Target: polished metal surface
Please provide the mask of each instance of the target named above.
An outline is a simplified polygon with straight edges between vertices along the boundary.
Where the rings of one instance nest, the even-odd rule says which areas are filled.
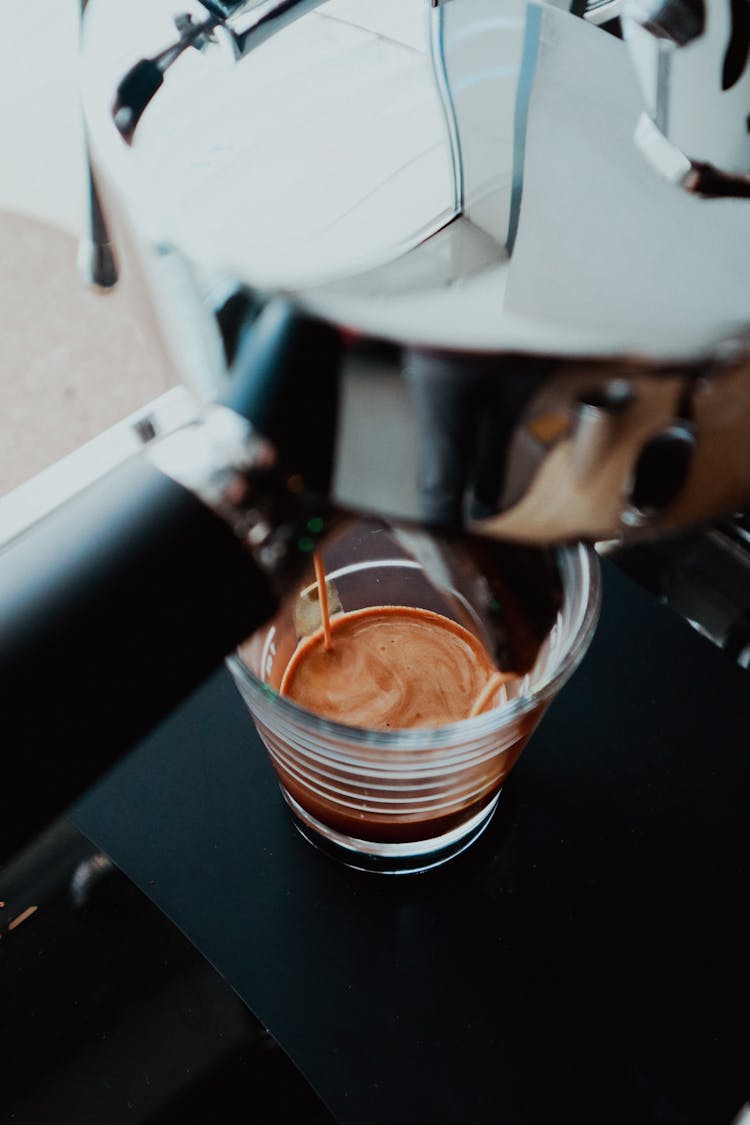
[[[669,149],[682,156],[691,171],[679,181],[689,191],[703,196],[747,198],[750,193],[750,136],[747,125],[747,108],[750,95],[750,70],[748,66],[748,36],[750,32],[750,15],[744,3],[719,4],[708,0],[625,0],[623,14],[623,29],[643,96],[647,118],[660,137],[660,143],[655,142],[647,130],[640,128],[640,146],[659,172],[669,174],[674,160],[667,155]]]
[[[737,201],[681,199],[652,173],[632,139],[645,105],[625,43],[561,9],[513,0],[455,0],[435,7],[425,0],[374,5],[362,0],[331,0],[326,4],[240,4],[222,24],[257,36],[239,61],[218,42],[182,52],[141,120],[131,152],[123,151],[110,115],[115,89],[135,62],[165,51],[177,33],[167,5],[129,4],[122,16],[122,37],[113,45],[111,31],[117,0],[97,0],[107,11],[108,42],[98,34],[96,0],[86,17],[87,104],[101,162],[113,174],[128,210],[156,238],[171,242],[202,267],[232,274],[252,286],[295,291],[308,307],[370,334],[412,344],[479,350],[673,358],[709,348],[745,322],[750,266],[736,247],[750,232],[750,212]],[[276,23],[281,27],[264,37],[253,29]]]
[[[674,13],[628,10],[626,43],[595,13],[515,0],[370,0],[192,2],[177,17],[165,0],[90,0],[84,27],[83,83],[88,124],[111,215],[123,217],[145,259],[154,250],[182,259],[199,282],[192,302],[183,291],[176,310],[190,332],[213,316],[202,295],[214,281],[238,284],[260,301],[281,291],[307,313],[341,326],[350,338],[383,341],[401,349],[388,410],[414,419],[398,473],[400,496],[383,488],[382,514],[446,512],[494,535],[524,539],[605,537],[659,532],[738,506],[750,495],[750,381],[745,363],[750,285],[750,209],[741,198],[700,198],[674,185],[695,189],[698,164],[741,175],[742,152],[730,167],[710,143],[685,155],[679,124],[690,111],[667,54],[705,46],[691,5],[684,6],[685,26],[662,35]],[[171,60],[126,140],[115,121],[122,82],[145,60]],[[453,366],[447,398],[464,419],[469,398],[482,421],[446,438],[436,403],[424,408],[431,364],[445,382],[444,361]],[[372,420],[367,408],[347,412],[346,387],[339,438],[351,447]],[[737,118],[725,119],[711,94],[714,133],[736,136]],[[613,411],[610,390],[625,381],[631,392]],[[209,20],[211,33],[186,42],[183,34]],[[673,94],[670,104],[648,94],[654,81]],[[655,42],[661,61],[652,74],[646,53]],[[719,18],[712,4],[704,22],[713,36]],[[342,498],[351,503],[356,488],[342,478]],[[165,304],[152,277],[153,304]],[[712,136],[704,115],[700,137]]]
[[[343,369],[334,499],[350,508],[453,526],[469,526],[485,534],[520,541],[562,541],[580,537],[594,541],[655,534],[710,520],[716,513],[741,508],[747,498],[750,475],[750,403],[747,362],[741,356],[686,373],[681,367],[644,370],[636,365],[523,358],[478,362],[408,351],[373,373],[353,362]]]

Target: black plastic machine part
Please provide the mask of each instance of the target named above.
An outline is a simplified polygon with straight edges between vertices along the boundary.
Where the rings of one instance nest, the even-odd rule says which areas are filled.
[[[6,862],[207,676],[231,648],[272,613],[275,603],[263,576],[229,527],[196,498],[140,457],[124,463],[26,532],[0,556],[0,653],[6,757],[12,783],[5,791],[5,811],[0,821],[0,862]]]
[[[190,492],[159,471],[145,455],[135,455],[86,488],[0,549],[0,677],[6,770],[0,833],[0,867],[14,856],[208,676],[232,649],[272,615],[277,603],[266,577],[229,525]],[[230,394],[237,412],[258,408],[257,396],[247,387],[257,379],[267,422],[274,423],[271,389],[275,372],[284,388],[297,376],[308,423],[315,425],[313,385],[334,386],[335,344],[324,332],[319,354],[307,350],[318,336],[301,331],[297,317],[269,309],[250,331]],[[318,359],[331,363],[331,371],[316,369]],[[320,398],[330,411],[334,391]]]

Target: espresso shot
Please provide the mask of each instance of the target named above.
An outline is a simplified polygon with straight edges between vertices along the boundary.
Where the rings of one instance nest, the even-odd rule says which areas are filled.
[[[297,827],[310,842],[352,867],[395,873],[421,871],[439,865],[466,848],[490,822],[504,782],[552,698],[581,658],[595,627],[598,609],[598,570],[595,556],[584,548],[545,549],[461,541],[376,522],[354,520],[323,545],[310,561],[309,572],[270,624],[247,640],[228,664],[265,745]]]

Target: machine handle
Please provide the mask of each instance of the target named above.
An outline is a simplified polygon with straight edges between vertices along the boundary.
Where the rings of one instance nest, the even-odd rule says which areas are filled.
[[[123,463],[12,541],[0,555],[0,677],[6,770],[9,778],[0,819],[0,864],[4,864],[110,768],[127,750],[219,666],[226,654],[273,614],[277,604],[264,575],[231,528],[197,498],[140,455]]]

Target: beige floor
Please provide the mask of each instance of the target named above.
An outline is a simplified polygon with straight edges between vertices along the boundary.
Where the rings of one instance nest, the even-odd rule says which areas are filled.
[[[167,390],[173,383],[158,351],[139,320],[127,281],[107,295],[97,295],[84,286],[76,270],[76,240],[71,234],[33,218],[0,212],[0,496]]]

